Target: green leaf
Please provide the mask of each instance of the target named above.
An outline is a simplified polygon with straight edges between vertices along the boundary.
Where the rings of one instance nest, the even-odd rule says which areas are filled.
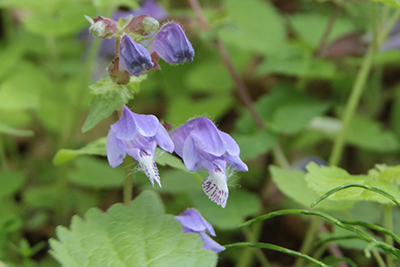
[[[296,15],[289,17],[290,23],[294,30],[297,34],[301,41],[306,43],[314,50],[317,48],[327,26],[328,22],[330,16],[322,14],[310,13],[296,13]],[[348,33],[355,29],[355,25],[349,20],[342,17],[338,17],[335,22],[327,40],[328,44],[329,43],[340,36]]]
[[[107,212],[103,212],[96,208],[91,209],[82,217],[74,216],[69,230],[61,225],[56,230],[58,240],[52,238],[50,242],[52,255],[65,266],[71,267],[80,266],[90,267],[105,266],[121,267],[128,266],[144,267],[149,266],[176,266],[177,262],[182,266],[205,267],[216,265],[217,254],[212,251],[202,249],[202,239],[196,234],[184,234],[180,223],[171,215],[166,215],[161,201],[155,193],[150,191],[144,191],[130,205],[116,204],[110,207]]]
[[[156,186],[153,188],[151,184],[147,180],[141,188],[154,190],[160,192],[166,192],[174,194],[182,193],[187,194],[193,192],[203,192],[201,185],[193,176],[190,172],[183,172],[179,170],[169,170],[160,172],[160,175],[162,184],[162,188]]]
[[[224,41],[231,44],[247,50],[253,50],[258,52],[271,54],[278,47],[284,42],[286,34],[283,18],[279,14],[271,3],[259,0],[248,0],[244,2],[240,0],[224,0],[224,6],[229,14],[237,24],[238,29],[236,32],[232,31],[221,31],[219,34]]]
[[[313,98],[296,91],[290,89],[285,85],[279,85],[269,94],[267,94],[259,98],[255,105],[267,126],[271,130],[287,134],[292,134],[298,132],[306,127],[313,118],[322,115],[329,106],[327,103],[320,102]],[[244,133],[252,133],[257,128],[253,120],[247,110],[246,110],[238,121],[237,124],[237,129],[240,129]]]
[[[59,165],[67,162],[75,158],[80,155],[95,155],[106,156],[106,137],[102,137],[92,142],[81,148],[76,150],[68,149],[63,149],[59,150],[53,159],[53,163],[56,165]]]
[[[241,223],[245,221],[246,217],[257,214],[261,208],[260,200],[257,195],[243,189],[237,190],[231,188],[227,204],[225,208],[222,208],[209,200],[204,192],[194,193],[190,195],[193,204],[212,225],[218,228],[226,230],[231,229],[235,229]]]
[[[13,202],[9,201],[5,201],[3,200],[1,205],[0,206],[0,236],[5,233],[9,233],[14,232],[18,230],[23,226],[24,222],[21,214],[20,207]],[[0,238],[0,245],[2,241]],[[2,252],[0,252],[0,257],[2,254]]]
[[[6,171],[8,172],[0,172],[0,199],[7,196],[11,196],[15,194],[18,190],[20,190],[25,183],[27,178],[25,174],[21,171],[15,172],[10,172]]]
[[[163,151],[160,150],[162,149],[157,148],[156,153],[157,154],[162,154],[156,158],[156,161],[158,165],[164,166],[168,165],[169,166],[179,170],[185,172],[189,173],[191,171],[188,171],[181,159],[177,158],[177,157]]]
[[[277,185],[280,190],[287,196],[291,198],[301,204],[309,208],[313,202],[320,196],[309,188],[305,179],[306,173],[300,170],[293,170],[289,171],[272,165],[269,168],[272,177],[274,181]],[[351,201],[339,201],[327,200],[319,204],[321,205],[316,207],[323,210],[347,210],[351,208],[355,203]]]
[[[122,187],[124,181],[125,175],[123,168],[118,168],[112,169],[106,161],[94,158],[88,157],[83,157],[74,161],[75,168],[69,174],[69,180],[73,183],[82,186],[92,188],[109,188]]]
[[[130,83],[123,85],[115,83],[110,77],[103,78],[96,83],[90,86],[91,92],[91,99],[90,103],[91,109],[87,118],[82,128],[82,131],[85,132],[93,128],[98,122],[107,117],[115,110],[119,109],[121,105],[126,104],[129,100],[133,99],[134,92],[138,90],[139,85],[147,76],[142,74],[139,78],[132,76],[130,80]]]
[[[265,131],[260,130],[252,134],[246,135],[232,135],[238,144],[241,150],[240,157],[243,160],[254,158],[261,154],[267,153],[267,152],[274,147],[278,140],[278,135]]]
[[[22,62],[14,71],[14,72],[7,76],[3,83],[0,86],[0,108],[6,110],[19,110],[24,109],[39,108],[41,104],[43,92],[49,89],[52,85],[48,77],[41,69],[29,62]]]
[[[171,103],[167,112],[167,119],[165,119],[175,125],[179,125],[184,123],[195,116],[206,116],[212,118],[216,120],[222,116],[232,105],[233,101],[233,96],[225,94],[215,94],[208,97],[197,99],[189,99],[183,96],[177,96],[171,99]]]
[[[14,128],[10,126],[4,124],[0,122],[0,133],[3,133],[16,136],[33,136],[34,134],[34,132],[30,130],[23,130]]]
[[[334,188],[348,184],[359,184],[371,187],[376,187],[386,192],[395,198],[400,200],[399,182],[398,178],[400,174],[400,167],[384,167],[377,165],[376,168],[369,171],[368,175],[351,175],[346,171],[337,167],[330,167],[322,166],[320,167],[314,163],[310,163],[307,167],[308,171],[306,177],[309,187],[319,194],[321,195]],[[349,188],[337,192],[329,197],[332,200],[357,200],[374,201],[382,203],[392,203],[389,199],[375,192],[361,188]]]
[[[54,5],[55,10],[47,10],[45,9],[35,12],[29,16],[26,16],[22,21],[26,29],[36,35],[45,36],[62,36],[76,34],[89,24],[84,18],[84,14],[91,15],[95,15],[96,11],[94,7],[90,5],[87,5],[76,2],[69,3],[67,0]]]
[[[280,46],[277,51],[269,56],[265,62],[261,64],[256,73],[259,75],[276,74],[282,74],[307,78],[311,78],[332,79],[336,73],[336,66],[331,62],[327,60],[314,57],[311,50],[308,51],[293,44],[289,45]]]
[[[393,132],[389,130],[384,130],[382,124],[369,118],[358,116],[354,116],[351,123],[349,128],[346,134],[346,139],[349,143],[368,150],[384,153],[383,152],[387,153],[392,152],[399,151],[400,147],[400,143]]]
[[[93,5],[99,8],[108,8],[111,6],[123,6],[131,9],[135,9],[139,7],[137,1],[131,0],[93,0]]]
[[[396,7],[400,7],[400,0],[375,0],[373,1],[381,2],[387,5]]]

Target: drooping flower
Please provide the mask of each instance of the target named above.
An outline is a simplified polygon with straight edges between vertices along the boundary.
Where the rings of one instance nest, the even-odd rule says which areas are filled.
[[[163,60],[170,64],[182,64],[186,62],[192,62],[195,53],[193,48],[179,24],[175,23],[169,23],[164,25],[161,29],[155,36],[150,43],[148,49],[151,55],[154,52]]]
[[[139,164],[141,168],[154,186],[154,180],[161,186],[157,167],[154,158],[155,149],[157,145],[162,149],[170,153],[172,153],[174,149],[174,145],[167,132],[154,115],[140,115],[132,112],[126,107],[124,107],[122,115],[118,122],[110,126],[111,129],[108,134],[106,148],[107,152],[107,156],[110,166],[114,168],[120,165],[127,154],[134,158]]]
[[[193,209],[187,209],[182,213],[178,216],[174,217],[179,221],[183,227],[184,233],[195,233],[199,234],[202,238],[204,243],[203,249],[207,249],[212,250],[217,253],[225,250],[225,248],[213,240],[207,233],[208,232],[211,236],[216,236],[215,232],[211,224],[203,218],[201,214],[197,210]]]
[[[128,35],[124,35],[121,40],[120,45],[120,61],[123,68],[133,75],[139,77],[141,73],[154,66],[150,55],[146,48],[132,40]]]
[[[227,178],[226,170],[228,164],[233,170],[240,171],[248,171],[247,165],[239,158],[240,148],[232,137],[228,134],[218,130],[212,121],[204,117],[200,117],[191,120],[179,127],[173,130],[169,133],[175,146],[175,151],[183,160],[186,167],[189,171],[195,171],[200,168],[204,168],[209,172],[209,177],[204,180],[202,184],[203,190],[208,197],[214,202],[225,208],[228,196]]]

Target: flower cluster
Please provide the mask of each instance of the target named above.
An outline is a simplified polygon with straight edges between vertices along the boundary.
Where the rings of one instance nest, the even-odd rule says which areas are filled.
[[[177,23],[171,22],[164,24],[160,29],[159,22],[155,19],[146,14],[136,16],[130,15],[125,18],[120,18],[118,22],[111,18],[100,17],[94,18],[86,17],[91,23],[89,30],[90,33],[99,38],[116,38],[116,57],[110,66],[109,70],[111,77],[116,78],[118,83],[126,83],[130,80],[120,78],[127,76],[119,70],[119,63],[129,75],[139,76],[148,69],[155,68],[160,68],[157,62],[160,58],[170,64],[181,64],[192,61],[195,53],[193,48],[180,25]],[[154,6],[154,1],[149,1],[147,8],[151,10]],[[162,17],[160,12],[154,14]]]
[[[153,184],[155,180],[161,186],[157,168],[154,158],[155,149],[157,145],[162,149],[170,153],[174,151],[182,158],[187,169],[194,172],[200,168],[204,168],[209,172],[209,177],[204,180],[202,184],[203,190],[208,197],[214,202],[225,208],[228,197],[227,174],[227,164],[235,171],[248,171],[247,165],[239,158],[240,148],[231,136],[217,129],[213,122],[207,118],[201,117],[193,119],[168,133],[155,116],[151,115],[137,115],[124,106],[122,115],[120,119],[117,123],[113,124],[107,138],[107,154],[110,166],[115,167],[121,164],[127,153],[138,161],[140,166],[152,183]]]

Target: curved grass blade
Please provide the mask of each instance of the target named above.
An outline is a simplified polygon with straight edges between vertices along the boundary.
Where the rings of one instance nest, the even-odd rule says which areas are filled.
[[[325,238],[319,241],[314,243],[314,246],[316,246],[330,242],[334,241],[338,241],[352,239],[359,239],[364,240],[359,237],[360,236],[354,235],[350,235],[346,236],[340,236]]]
[[[350,259],[345,257],[339,257],[329,256],[322,259],[326,262],[338,262],[343,261],[347,263],[352,267],[358,267],[356,263]]]
[[[387,235],[391,236],[396,242],[400,244],[400,237],[393,232],[389,231],[386,229],[380,226],[373,224],[365,222],[359,221],[343,221],[341,222],[347,224],[352,225],[356,225],[361,226],[375,230]]]
[[[313,203],[312,202],[311,207],[313,207],[323,200],[327,198],[331,195],[341,190],[346,189],[352,187],[358,187],[372,191],[382,195],[387,198],[389,199],[397,205],[400,206],[400,201],[398,200],[390,194],[378,188],[365,185],[361,184],[351,183],[350,184],[346,184],[341,186],[339,186],[325,193]]]
[[[258,243],[244,242],[240,242],[238,243],[234,243],[226,245],[225,246],[226,248],[243,247],[253,247],[269,249],[277,251],[291,255],[297,257],[302,258],[317,265],[317,266],[324,267],[330,267],[330,266],[309,256],[304,254],[300,252],[294,251],[286,248],[271,244],[265,243]]]
[[[274,217],[279,216],[291,214],[295,214],[312,215],[321,217],[329,221],[342,228],[352,232],[359,236],[362,239],[380,248],[393,255],[398,259],[400,259],[400,250],[394,247],[382,242],[378,241],[373,237],[369,235],[365,232],[351,225],[343,223],[343,222],[327,214],[323,213],[319,211],[314,211],[294,209],[288,209],[269,213],[252,219],[238,226],[241,227],[247,226],[253,223]]]

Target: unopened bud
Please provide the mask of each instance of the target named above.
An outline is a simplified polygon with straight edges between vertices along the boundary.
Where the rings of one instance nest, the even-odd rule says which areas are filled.
[[[92,18],[85,16],[92,24],[89,28],[89,32],[96,37],[103,38],[112,38],[117,30],[117,26],[115,21],[109,18],[107,18],[99,16],[98,18]]]
[[[155,19],[151,17],[145,17],[142,21],[142,25],[145,33],[151,33],[153,31],[158,30],[160,25],[159,24],[158,20]]]

